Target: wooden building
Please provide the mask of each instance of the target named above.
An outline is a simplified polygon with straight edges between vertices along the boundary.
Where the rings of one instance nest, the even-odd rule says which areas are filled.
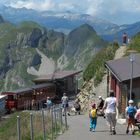
[[[140,100],[140,54],[134,54],[135,58],[132,64],[131,60],[130,62],[130,58],[129,56],[114,60],[107,61],[105,64],[105,66],[108,72],[107,84],[108,90],[107,92],[108,94],[109,90],[114,90],[114,92],[115,92],[119,107],[119,112],[123,117],[124,115],[126,106],[128,105],[128,101],[130,98],[130,87],[132,87],[131,94],[131,99],[133,99],[136,106]],[[130,81],[132,81],[132,85],[131,83]]]
[[[59,102],[64,92],[66,92],[68,96],[75,95],[77,92],[78,86],[77,82],[76,75],[80,73],[82,71],[61,71],[53,74],[42,76],[38,77],[38,78],[33,80],[34,82],[36,84],[28,88],[17,89],[16,91],[6,91],[1,93],[2,95],[6,95],[7,96],[5,105],[8,112],[11,112],[11,110],[16,109],[16,110],[31,109],[38,109],[42,108],[48,96],[52,99],[54,103],[57,103],[58,100]]]
[[[65,91],[66,92],[68,96],[74,95],[77,94],[78,86],[78,81],[76,75],[77,75],[82,72],[81,70],[79,71],[59,71],[52,74],[44,75],[40,76],[32,81],[36,84],[51,82],[52,82],[56,84],[56,94],[60,99]]]

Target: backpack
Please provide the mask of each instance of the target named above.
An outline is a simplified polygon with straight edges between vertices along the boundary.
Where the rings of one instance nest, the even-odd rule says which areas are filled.
[[[96,117],[96,109],[91,109],[90,114],[91,117],[94,118]]]
[[[135,112],[136,114],[136,110],[133,106],[129,106],[127,110],[127,113],[130,118],[134,118]]]
[[[50,100],[47,101],[47,106],[50,107],[52,106],[52,101]]]

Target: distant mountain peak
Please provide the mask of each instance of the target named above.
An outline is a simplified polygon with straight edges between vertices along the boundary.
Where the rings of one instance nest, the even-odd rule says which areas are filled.
[[[96,33],[96,32],[93,28],[93,27],[86,23],[84,24],[83,24],[80,26],[71,31],[69,35],[71,36],[71,34],[77,34],[77,36],[83,36],[85,38],[89,36],[94,33],[95,35]]]

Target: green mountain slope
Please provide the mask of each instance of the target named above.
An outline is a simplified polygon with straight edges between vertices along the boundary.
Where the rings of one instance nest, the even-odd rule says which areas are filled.
[[[131,38],[130,43],[128,47],[128,49],[135,50],[139,52],[140,52],[140,33],[139,31],[136,35]]]
[[[68,59],[70,63],[67,65],[66,69],[74,68],[75,69],[83,69],[87,66],[91,59],[93,55],[95,55],[100,49],[105,47],[107,46],[107,42],[104,41],[98,36],[93,28],[87,24],[85,24],[77,28],[71,32],[70,33],[67,37],[66,42],[65,51],[64,53],[67,57],[67,61]],[[86,64],[85,62],[86,60]]]
[[[117,43],[113,43],[106,47],[101,49],[96,55],[94,55],[91,61],[87,67],[86,68],[83,74],[83,78],[85,81],[89,81],[90,79],[94,77],[94,85],[97,86],[102,80],[103,75],[104,77],[105,68],[104,63],[109,60],[112,60],[114,58],[116,50],[120,47],[119,46]]]

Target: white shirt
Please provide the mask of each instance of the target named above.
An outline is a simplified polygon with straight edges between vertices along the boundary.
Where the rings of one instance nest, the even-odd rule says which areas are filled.
[[[116,97],[108,97],[107,99],[106,97],[105,103],[106,109],[106,113],[116,113]]]
[[[63,105],[64,103],[65,105],[68,104],[68,97],[67,96],[63,96],[61,100]]]

